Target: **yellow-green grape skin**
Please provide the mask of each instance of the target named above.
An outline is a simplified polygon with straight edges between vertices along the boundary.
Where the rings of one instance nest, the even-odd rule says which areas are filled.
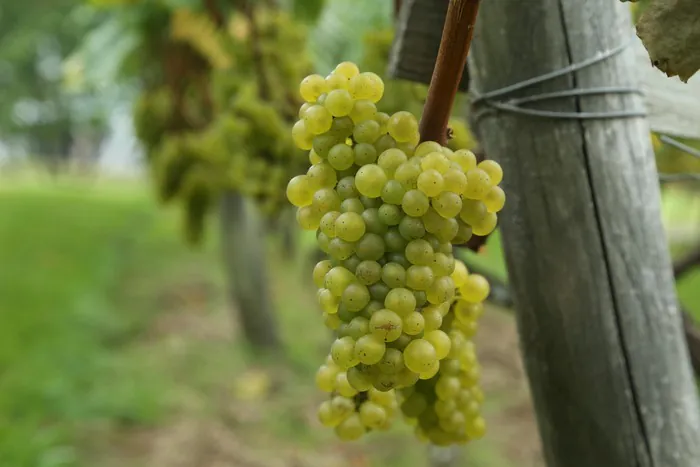
[[[333,90],[343,89],[342,90],[347,89],[349,81],[347,77],[339,73],[330,73],[325,79],[327,85],[327,89],[329,90],[327,98]]]
[[[335,389],[341,396],[350,398],[355,396],[358,392],[348,381],[346,372],[338,372],[335,377]]]
[[[467,323],[473,321],[479,318],[483,313],[483,305],[481,302],[473,303],[466,303],[462,302],[455,309],[455,316],[460,322]]]
[[[334,259],[338,261],[342,261],[350,258],[354,254],[355,250],[354,243],[346,241],[337,237],[330,240],[328,247],[328,254]]]
[[[364,143],[357,143],[354,148],[355,158],[355,162],[357,166],[362,166],[375,163],[377,159],[377,153],[375,148],[372,144]]]
[[[383,270],[381,265],[377,262],[373,260],[364,260],[356,267],[355,275],[361,284],[368,286],[381,280]]]
[[[320,288],[317,292],[317,297],[319,304],[325,313],[331,314],[335,314],[338,310],[339,300],[329,289],[325,288]]]
[[[381,280],[390,287],[395,288],[405,287],[406,277],[406,272],[404,267],[397,263],[389,262],[382,267],[381,274]]]
[[[446,191],[444,191],[432,200],[432,205],[436,212],[445,218],[454,218],[460,214],[462,207],[462,199],[457,193]]]
[[[383,238],[379,235],[369,232],[364,235],[355,245],[356,254],[359,259],[377,261],[381,259],[385,252],[385,246]]]
[[[325,283],[325,277],[328,272],[332,269],[332,265],[331,261],[327,260],[323,260],[318,262],[315,266],[313,270],[313,281],[317,288],[323,288]]]
[[[360,419],[359,414],[353,413],[342,421],[340,424],[335,427],[335,432],[339,439],[346,441],[351,441],[356,440],[362,437],[366,430]]]
[[[437,381],[435,387],[435,392],[438,397],[441,401],[450,401],[458,395],[460,391],[461,387],[460,383],[459,378],[452,376],[441,376]]]
[[[328,91],[328,86],[325,79],[321,76],[317,74],[312,74],[303,79],[300,85],[299,91],[302,98],[307,102],[311,103],[316,101],[320,96]]]
[[[333,117],[329,111],[322,105],[314,105],[309,107],[304,114],[303,119],[306,130],[310,133],[317,135],[327,132],[331,127],[333,121]]]
[[[382,309],[377,311],[371,316],[369,325],[370,331],[373,335],[384,340],[386,342],[393,342],[401,336],[402,330],[402,321],[400,316],[391,310],[386,309]]]
[[[324,102],[324,106],[333,117],[341,117],[349,115],[353,108],[354,104],[354,100],[350,94],[346,89],[335,89],[329,92]]]
[[[495,228],[497,224],[497,216],[495,213],[487,212],[485,216],[478,222],[472,225],[472,232],[476,235],[485,236],[491,233]]]
[[[464,192],[464,196],[467,198],[477,200],[482,200],[487,194],[491,188],[492,184],[489,175],[484,171],[478,168],[472,169],[466,172],[467,182],[467,186]]]
[[[310,206],[305,206],[298,209],[296,217],[298,224],[303,230],[315,230],[319,227],[320,219],[320,214]]]
[[[298,118],[303,120],[303,116],[307,109],[313,105],[313,104],[306,102],[304,102],[300,107],[298,114]]]
[[[444,182],[442,175],[436,169],[429,169],[424,171],[418,176],[417,183],[417,188],[427,196],[434,197],[440,194],[443,190]]]
[[[415,290],[422,291],[427,291],[434,280],[434,274],[432,270],[429,266],[423,266],[413,265],[407,269],[406,282],[407,286]]]
[[[368,428],[377,429],[383,425],[387,418],[386,409],[374,402],[370,401],[365,401],[360,407],[359,414],[361,422]]]
[[[366,229],[364,221],[359,213],[352,212],[346,212],[338,216],[335,223],[335,231],[338,238],[350,242],[354,242],[360,239],[365,233]]]
[[[341,212],[345,213],[346,212],[353,212],[358,214],[362,214],[365,208],[361,201],[357,198],[349,198],[341,202],[340,208]]]
[[[426,141],[419,144],[416,148],[414,154],[417,157],[422,157],[432,152],[439,152],[442,150],[442,146],[439,143],[431,141]]]
[[[421,161],[420,164],[423,171],[431,170],[435,170],[441,174],[445,173],[450,169],[451,165],[450,160],[441,152],[433,152],[424,156]]]
[[[374,89],[375,84],[374,79],[368,72],[364,72],[355,76],[349,80],[348,89],[354,99],[368,99],[375,103],[380,99],[373,99],[376,93]]]
[[[480,222],[484,219],[488,212],[486,206],[482,201],[476,200],[462,199],[462,208],[459,215],[460,219],[471,226]]]
[[[426,332],[434,330],[439,329],[442,324],[443,317],[438,308],[434,307],[426,307],[422,309],[421,313],[424,319],[424,329]]]
[[[424,331],[425,324],[425,320],[423,316],[419,312],[413,311],[406,316],[403,320],[403,332],[409,335],[416,335]]]
[[[386,349],[386,345],[382,337],[373,334],[369,334],[359,338],[356,343],[354,350],[356,359],[360,362],[367,365],[372,365],[378,363],[383,356]]]
[[[411,312],[416,308],[416,301],[415,297],[411,291],[405,288],[395,288],[390,290],[384,301],[385,308],[394,312],[400,316],[405,316]]]
[[[337,144],[331,148],[328,154],[328,162],[335,170],[340,171],[350,168],[354,162],[354,152],[352,148],[345,144]]]
[[[339,211],[341,202],[340,198],[335,190],[331,188],[321,188],[315,192],[312,201],[311,207],[321,214],[319,218],[324,214],[330,211]]]
[[[346,306],[349,311],[357,312],[364,308],[370,302],[370,296],[367,287],[358,283],[350,283],[343,292],[341,299],[342,303]]]
[[[342,416],[334,410],[332,406],[331,401],[325,401],[321,403],[318,409],[317,415],[320,423],[324,426],[329,427],[334,427],[339,424],[342,420]]]
[[[316,386],[321,390],[325,392],[332,392],[335,388],[335,380],[339,370],[337,367],[333,367],[328,365],[321,365],[317,371],[315,380],[316,382]]]
[[[405,252],[406,259],[412,264],[422,266],[430,264],[432,262],[434,251],[430,243],[423,239],[416,239],[411,241],[406,245]]]
[[[323,233],[327,235],[330,239],[336,236],[335,229],[335,223],[337,219],[341,214],[340,212],[336,211],[330,211],[323,215],[321,218],[319,227]]]
[[[404,163],[407,162],[407,156],[400,149],[394,148],[389,148],[381,153],[378,158],[377,163],[389,176],[393,176],[397,168]]]
[[[476,274],[470,274],[460,289],[460,292],[464,299],[470,302],[480,302],[486,299],[490,291],[490,287],[488,281],[483,276]]]
[[[375,121],[380,125],[380,132],[382,133],[386,133],[387,124],[390,117],[387,113],[383,112],[378,112],[375,117]]]
[[[323,315],[324,321],[324,325],[328,328],[332,330],[337,330],[341,322],[337,314],[333,314],[325,313],[325,311]]]
[[[405,193],[402,202],[402,210],[408,215],[412,217],[421,217],[427,212],[430,205],[429,198],[422,192],[416,189],[411,189]]]
[[[503,178],[503,171],[500,165],[496,162],[492,160],[484,160],[477,165],[477,167],[487,173],[490,179],[492,186],[500,184]]]
[[[444,190],[460,195],[464,193],[467,185],[467,181],[466,176],[463,171],[454,169],[450,169],[443,174]]]
[[[467,422],[466,427],[466,433],[470,438],[475,440],[483,437],[486,431],[485,423],[482,417],[477,417]]]
[[[336,190],[341,199],[344,200],[350,198],[355,198],[359,196],[359,191],[358,193],[355,187],[354,176],[346,176],[339,180],[336,186]]]
[[[349,112],[349,116],[355,124],[367,120],[372,120],[376,117],[377,111],[375,104],[371,101],[366,99],[362,99],[360,100],[356,100],[350,113]]]
[[[326,161],[321,163],[317,164],[310,167],[307,172],[307,178],[312,190],[316,191],[322,188],[331,188],[335,187],[337,180],[336,172]]]
[[[308,150],[312,149],[313,145],[313,134],[308,131],[303,120],[298,120],[292,128],[292,137],[294,142],[297,147],[303,150]]]
[[[380,128],[378,123],[374,120],[365,120],[358,123],[355,127],[353,131],[353,136],[354,140],[358,143],[366,143],[370,144],[375,142],[380,135]]]
[[[432,304],[438,304],[448,302],[454,298],[455,292],[454,283],[450,277],[446,276],[442,276],[435,279],[427,291],[427,295],[428,301]]]
[[[492,213],[496,213],[502,210],[505,204],[506,197],[504,192],[499,186],[493,186],[488,192],[484,198],[483,202],[488,212]]]
[[[309,152],[309,163],[312,165],[317,164],[322,162],[323,160],[312,148]]]
[[[384,93],[385,86],[383,80],[379,76],[374,73],[370,72],[362,73],[369,78],[371,82],[371,93],[368,99],[376,103],[381,99]]]
[[[452,155],[449,156],[450,160],[459,164],[463,171],[466,172],[477,167],[477,160],[475,154],[471,151],[464,149],[459,149],[461,150],[454,151]]]
[[[415,117],[410,112],[400,111],[393,114],[388,121],[387,126],[388,133],[398,142],[403,142],[412,141],[418,133],[418,123]]]
[[[314,194],[313,190],[306,175],[299,175],[292,178],[287,185],[286,194],[290,203],[297,207],[301,207],[310,205]]]
[[[384,187],[383,186],[381,197],[384,202],[395,205],[400,205],[403,199],[404,193],[405,195],[405,190],[401,184],[401,183],[395,180],[388,180]]]
[[[419,239],[425,236],[426,230],[423,222],[421,219],[408,216],[404,216],[398,226],[399,232],[404,238],[408,240],[412,240]]]
[[[439,361],[447,357],[450,352],[452,342],[450,338],[444,331],[440,330],[433,330],[424,334],[424,339],[431,344],[435,351],[436,356]]]
[[[358,363],[358,361],[355,356],[354,350],[355,346],[355,341],[350,337],[343,337],[335,340],[331,347],[331,353],[334,363],[340,367],[340,368],[345,370],[354,366]]]
[[[369,164],[361,167],[355,176],[355,182],[357,190],[363,195],[370,198],[376,198],[380,197],[384,186],[388,179],[387,176],[382,168],[375,164]]]
[[[356,340],[365,335],[369,333],[369,321],[366,317],[359,316],[354,317],[347,326],[347,331],[349,336]]]
[[[330,136],[337,138],[343,139],[349,137],[352,133],[353,127],[354,129],[354,124],[348,116],[338,117],[334,118],[331,127],[331,129],[326,133]]]
[[[356,390],[360,392],[368,391],[372,386],[371,382],[357,367],[353,367],[348,369],[346,373],[349,384]]]
[[[340,74],[344,76],[349,79],[350,79],[356,76],[360,73],[359,68],[353,62],[345,61],[337,65],[333,72],[334,73]]]
[[[397,167],[394,173],[394,179],[399,182],[403,186],[405,190],[417,189],[417,182],[418,178],[421,173],[421,169],[419,165],[414,164],[409,161],[409,162],[404,163]]]
[[[383,204],[378,211],[379,217],[382,222],[389,226],[393,226],[398,225],[404,215],[403,214],[400,208],[395,205],[389,204]]]
[[[385,374],[396,374],[405,368],[403,360],[403,354],[400,350],[393,348],[387,348],[381,360],[376,364],[379,371]]]
[[[341,266],[335,266],[325,275],[324,282],[324,286],[333,293],[334,296],[341,297],[344,291],[348,285],[355,281],[355,277],[353,273]]]
[[[430,371],[438,360],[436,350],[430,342],[424,339],[416,339],[409,343],[404,350],[404,362],[407,368],[412,371],[420,374]]]

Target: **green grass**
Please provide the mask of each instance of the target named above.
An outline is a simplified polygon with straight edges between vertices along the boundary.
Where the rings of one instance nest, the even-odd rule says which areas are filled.
[[[112,348],[145,321],[139,310],[117,310],[115,296],[130,261],[140,248],[139,233],[148,230],[155,212],[138,192],[91,187],[85,184],[6,185],[0,192],[0,452],[1,465],[15,467],[53,467],[78,465],[78,454],[74,448],[77,437],[86,424],[103,419],[137,423],[152,423],[162,415],[164,408],[160,395],[164,381],[156,381],[139,360]]]

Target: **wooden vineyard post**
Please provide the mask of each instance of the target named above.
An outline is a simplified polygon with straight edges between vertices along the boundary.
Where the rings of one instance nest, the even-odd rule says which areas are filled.
[[[659,189],[647,121],[643,118],[587,119],[552,119],[502,112],[484,112],[476,121],[485,152],[505,168],[503,185],[508,197],[501,224],[511,286],[515,301],[525,365],[530,382],[548,467],[695,467],[700,465],[700,410],[685,345],[664,231],[661,222]],[[482,94],[586,60],[624,44],[633,34],[626,4],[608,0],[545,0],[531,1],[491,0],[483,2],[477,23],[469,70],[474,91]],[[630,48],[587,68],[513,93],[508,98],[572,89],[636,85],[638,72]],[[529,108],[569,112],[602,112],[641,109],[641,97],[633,93],[551,99]],[[487,110],[489,105],[479,105],[475,111]]]

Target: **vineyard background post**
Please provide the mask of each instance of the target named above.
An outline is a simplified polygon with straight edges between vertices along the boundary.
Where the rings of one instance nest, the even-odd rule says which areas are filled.
[[[241,194],[231,191],[223,192],[220,206],[221,244],[224,265],[232,304],[236,309],[244,336],[256,350],[275,351],[279,350],[281,344],[269,289],[269,282],[266,269],[265,240],[264,224],[257,211],[256,207],[247,202]]]
[[[504,190],[509,194],[501,225],[512,290],[516,305],[524,359],[532,390],[546,461],[550,467],[630,466],[692,467],[700,457],[700,414],[673,283],[673,276],[660,214],[660,198],[648,125],[643,118],[596,120],[555,120],[505,113],[482,113],[475,128],[486,153],[505,167]],[[629,41],[632,28],[627,4],[605,0],[520,2],[492,0],[482,5],[475,35],[470,76],[477,93],[485,93],[586,60]],[[513,93],[514,97],[567,89],[634,85],[636,79],[632,51],[627,50],[592,67]],[[638,95],[564,98],[546,102],[546,109],[567,112],[597,112],[638,109],[643,105]]]

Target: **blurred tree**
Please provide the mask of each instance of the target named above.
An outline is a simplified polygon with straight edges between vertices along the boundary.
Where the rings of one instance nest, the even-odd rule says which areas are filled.
[[[78,0],[29,0],[4,2],[0,6],[0,86],[4,90],[0,95],[0,138],[24,147],[27,151],[43,158],[54,166],[68,156],[76,134],[85,131],[99,134],[104,127],[105,116],[90,93],[68,93],[63,86],[63,61],[77,45],[85,33],[100,19],[92,10],[84,8]]]

